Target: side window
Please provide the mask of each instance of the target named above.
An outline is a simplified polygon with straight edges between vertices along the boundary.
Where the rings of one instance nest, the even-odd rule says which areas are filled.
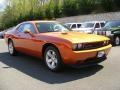
[[[81,24],[77,24],[77,27],[80,28],[81,26]]]
[[[102,28],[103,27],[105,26],[105,23],[100,23]]]
[[[76,28],[76,24],[73,24],[71,28]]]
[[[26,29],[28,29],[33,33],[35,33],[34,26],[31,24],[24,24],[23,31]]]
[[[18,32],[23,32],[23,29],[24,25],[23,24],[18,27]]]
[[[47,23],[39,23],[41,24],[37,24],[37,26],[39,30],[40,33],[49,32],[53,31],[54,29],[53,30],[54,25]]]
[[[96,23],[95,28],[100,28],[100,27],[99,23]]]

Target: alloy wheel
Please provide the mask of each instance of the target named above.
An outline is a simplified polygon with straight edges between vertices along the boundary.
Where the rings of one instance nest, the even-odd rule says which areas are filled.
[[[58,61],[56,54],[56,52],[52,50],[48,50],[46,54],[46,62],[49,68],[53,69],[56,68]]]
[[[12,41],[9,41],[8,48],[10,54],[12,55],[14,53],[14,49]]]
[[[120,45],[120,38],[118,37],[116,37],[115,39],[115,43],[116,47],[118,45]]]

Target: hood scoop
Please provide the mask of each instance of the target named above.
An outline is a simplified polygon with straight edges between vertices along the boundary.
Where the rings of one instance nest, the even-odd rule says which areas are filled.
[[[65,31],[63,31],[62,30],[61,34],[65,35],[69,33]]]

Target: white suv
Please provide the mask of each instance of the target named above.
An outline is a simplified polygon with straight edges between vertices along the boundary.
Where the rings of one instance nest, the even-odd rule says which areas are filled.
[[[97,31],[102,29],[103,26],[104,28],[105,22],[106,21],[87,21],[89,22],[85,22],[81,25],[80,30],[81,31],[85,33],[96,33],[96,30]],[[94,31],[95,31],[95,32],[94,32]]]

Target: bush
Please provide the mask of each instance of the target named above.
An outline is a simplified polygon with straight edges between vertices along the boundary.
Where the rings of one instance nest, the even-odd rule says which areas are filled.
[[[54,17],[57,18],[58,18],[62,16],[62,7],[60,6],[60,2],[61,1],[57,0],[53,3],[53,7]]]
[[[45,14],[47,19],[52,19],[54,17],[53,4],[52,0],[50,0],[50,1],[47,5],[46,3],[45,10]]]
[[[40,7],[38,10],[37,9],[35,13],[34,11],[34,19],[42,20],[45,19],[45,12],[43,8],[43,11]]]
[[[113,0],[116,6],[119,7],[120,7],[120,0]]]
[[[113,9],[113,0],[101,0],[101,5],[105,11],[112,11]]]
[[[62,11],[65,16],[73,16],[78,14],[79,12],[78,5],[77,4],[77,0],[64,0],[63,2],[63,6],[61,7],[63,7]]]
[[[95,0],[80,0],[78,1],[79,5],[79,13],[82,14],[88,14],[92,12],[95,8]]]

